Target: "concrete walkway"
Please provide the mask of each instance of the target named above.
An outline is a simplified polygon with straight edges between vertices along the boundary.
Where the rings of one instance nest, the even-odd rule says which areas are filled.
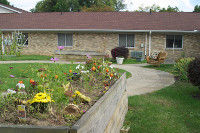
[[[129,71],[132,75],[132,77],[128,79],[127,80],[127,86],[128,96],[139,95],[152,92],[158,90],[159,90],[174,83],[175,81],[173,75],[169,74],[169,73],[157,70],[145,68],[143,66],[148,65],[146,64],[125,64],[121,65],[112,65],[115,67]]]
[[[142,67],[148,64],[127,64],[119,65],[115,64],[114,67],[118,68],[123,69],[130,72],[132,75],[132,77],[128,79],[127,80],[127,86],[128,96],[139,95],[152,92],[158,90],[159,90],[174,83],[175,82],[173,76],[174,75],[169,74],[169,73],[152,69]],[[0,64],[15,63],[54,63],[53,61],[0,61]],[[69,64],[71,63],[69,62],[61,61],[57,61],[56,63]],[[74,62],[74,64],[79,64],[79,62]]]

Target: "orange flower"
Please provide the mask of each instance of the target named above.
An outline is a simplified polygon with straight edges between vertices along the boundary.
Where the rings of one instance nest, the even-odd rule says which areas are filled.
[[[19,81],[20,84],[24,83],[22,82],[24,81]]]
[[[40,76],[43,77],[43,75]]]
[[[55,75],[55,79],[59,78],[58,77],[58,75]]]
[[[44,75],[47,76],[47,74]]]
[[[109,72],[109,69],[106,69],[106,72]]]
[[[114,74],[110,73],[110,77],[113,77],[113,75]]]
[[[31,83],[33,83],[35,81],[31,79],[30,82]]]
[[[93,64],[96,66],[96,63]]]
[[[95,71],[97,69],[94,67],[92,67],[92,70]]]
[[[101,66],[98,66],[98,70],[100,67]]]
[[[70,68],[69,72],[72,73],[72,70]]]

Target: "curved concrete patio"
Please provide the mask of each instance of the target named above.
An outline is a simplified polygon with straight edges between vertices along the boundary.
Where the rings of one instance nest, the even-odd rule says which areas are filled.
[[[158,90],[159,90],[174,83],[175,81],[173,75],[169,74],[169,73],[157,70],[145,68],[143,66],[147,65],[145,64],[125,64],[121,65],[112,65],[117,68],[123,69],[130,72],[132,75],[132,77],[128,79],[127,80],[127,86],[128,96],[139,95],[152,92]]]

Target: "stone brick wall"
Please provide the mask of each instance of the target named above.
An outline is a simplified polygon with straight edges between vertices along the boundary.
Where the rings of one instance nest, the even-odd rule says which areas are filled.
[[[111,55],[110,51],[115,47],[119,46],[119,34],[117,33],[79,33],[75,32],[77,33],[73,33],[73,46],[71,47],[65,47],[65,50],[84,51],[94,51],[98,52],[103,53],[104,51],[111,56]],[[171,59],[173,58],[177,59],[183,57],[183,54],[185,57],[196,56],[200,56],[200,34],[182,34],[183,36],[183,49],[176,49],[175,48],[174,53],[172,49],[167,49],[165,48],[166,42],[166,34],[170,34],[168,33],[155,33],[153,32],[151,36],[151,53],[155,51],[164,51],[168,53],[168,54],[167,58]],[[28,46],[24,46],[22,52],[22,54],[43,55],[52,55],[54,54],[54,50],[57,50],[58,41],[58,37],[57,32],[28,32],[28,36],[29,38],[28,42]],[[145,53],[145,42],[146,34],[147,34],[147,40],[146,55],[149,55],[149,33],[140,33],[135,33],[135,47],[133,48],[129,48],[129,51],[142,51]],[[144,46],[143,48],[141,48],[141,44],[143,44]],[[4,33],[6,37],[6,35],[8,33]]]

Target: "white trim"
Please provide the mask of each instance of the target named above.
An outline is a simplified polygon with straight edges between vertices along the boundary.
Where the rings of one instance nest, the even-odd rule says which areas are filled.
[[[152,32],[150,30],[149,35],[149,55],[150,57],[151,49],[151,34]]]
[[[112,30],[108,29],[1,29],[1,31],[19,31],[17,30],[24,31],[42,31],[46,32],[51,31],[57,32],[55,31],[64,32],[112,32],[125,33],[140,32],[149,33],[150,31],[153,32],[162,32],[167,33],[165,32],[172,33],[200,33],[200,30],[185,31],[183,30],[120,30],[110,29]]]
[[[8,7],[1,5],[0,6],[1,7],[2,7],[6,9],[10,10],[17,13],[23,13],[21,12]]]
[[[4,48],[4,36],[2,32],[2,52],[4,56],[4,51],[5,53]]]
[[[146,33],[145,40],[145,57],[147,54],[146,55],[147,51],[146,53],[147,49],[147,35]]]

